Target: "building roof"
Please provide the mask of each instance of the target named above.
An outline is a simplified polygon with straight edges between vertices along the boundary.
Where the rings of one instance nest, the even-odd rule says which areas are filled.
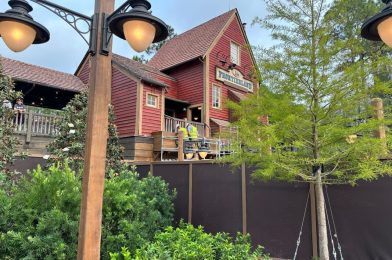
[[[87,87],[79,78],[74,75],[57,71],[50,69],[26,63],[19,61],[14,60],[0,56],[0,63],[2,67],[4,74],[10,77],[15,81],[19,81],[31,83],[54,88],[59,89],[65,90],[73,92],[80,92],[85,91]]]
[[[228,127],[230,126],[230,122],[224,120],[212,118],[210,118],[210,122],[211,121],[218,125],[222,127]]]
[[[149,83],[163,87],[171,87],[166,83],[173,82],[173,83],[177,80],[161,72],[156,68],[128,58],[115,54],[113,54],[113,62],[117,65],[126,70],[129,74],[142,80]]]
[[[213,43],[232,16],[238,10],[233,9],[198,26],[175,37],[166,43],[153,57],[148,64],[161,70],[164,70],[205,55]]]
[[[230,98],[235,101],[239,102],[245,99],[246,97],[247,96],[239,92],[231,90],[230,88],[228,92],[229,94],[229,98]]]

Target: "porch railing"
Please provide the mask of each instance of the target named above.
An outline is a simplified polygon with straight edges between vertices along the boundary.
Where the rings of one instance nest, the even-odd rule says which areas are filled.
[[[196,127],[198,131],[198,136],[200,137],[204,137],[205,135],[205,124],[197,122],[183,120],[181,119],[175,118],[168,116],[165,115],[165,131],[168,132],[176,132],[176,126],[177,124],[181,126],[179,127],[185,127],[187,122]]]
[[[14,133],[19,134],[26,135],[26,141],[29,142],[32,136],[47,136],[51,137],[59,134],[59,125],[62,119],[62,117],[55,115],[51,115],[39,113],[32,111],[27,111],[29,112],[15,114],[13,121],[14,129]]]

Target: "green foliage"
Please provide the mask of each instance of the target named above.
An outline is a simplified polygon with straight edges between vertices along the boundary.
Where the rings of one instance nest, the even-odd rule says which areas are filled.
[[[142,260],[165,259],[227,259],[237,260],[244,259],[269,259],[261,253],[263,248],[259,247],[252,252],[249,235],[245,236],[240,234],[234,239],[225,233],[219,233],[214,235],[204,232],[201,226],[196,228],[188,224],[180,223],[179,228],[168,227],[164,232],[156,234],[154,242],[146,244],[140,249],[138,249],[133,259]],[[111,254],[111,260],[122,259],[131,259],[126,248],[121,248],[121,254]]]
[[[30,176],[26,176],[9,194],[0,189],[0,255],[2,259],[75,259],[76,257],[81,188],[80,177],[65,164],[56,164],[45,170],[39,168],[33,171]],[[135,250],[153,238],[156,231],[162,230],[171,223],[174,211],[172,201],[176,193],[168,191],[168,186],[159,178],[150,176],[140,181],[134,169],[129,170],[124,167],[119,176],[114,176],[105,183],[102,238],[102,252],[119,251],[122,245]],[[101,259],[109,259],[109,254],[103,253]]]
[[[57,166],[53,166],[45,171],[40,168],[33,171],[31,176],[22,179],[9,196],[0,196],[2,200],[0,214],[0,255],[7,259],[42,259],[45,255],[45,259],[70,259],[76,257],[76,251],[78,224],[80,196],[81,190],[79,177],[65,165],[63,169]]]
[[[103,218],[102,247],[103,252],[115,252],[119,251],[125,246],[133,252],[138,248],[148,241],[152,240],[156,232],[171,224],[173,218],[174,210],[172,202],[175,196],[175,192],[170,192],[167,185],[160,178],[150,176],[146,178],[139,180],[137,175],[134,171],[123,171],[118,177],[110,179],[105,183],[104,216]],[[104,255],[103,258],[109,257],[109,255]]]
[[[14,90],[14,85],[10,77],[4,75],[0,65],[0,128],[0,173],[6,174],[7,168],[6,170],[7,165],[8,165],[14,161],[14,157],[17,151],[16,147],[19,143],[18,139],[13,135],[13,123],[12,125],[14,115],[12,109],[7,108],[3,106],[3,101],[7,100],[11,102],[18,96],[20,96],[20,93]]]
[[[324,183],[354,183],[360,179],[371,180],[382,174],[392,174],[392,168],[389,161],[382,163],[378,158],[385,156],[386,150],[383,141],[372,137],[375,128],[388,122],[370,119],[373,113],[370,101],[374,94],[389,90],[389,82],[377,80],[375,66],[366,59],[354,58],[352,63],[346,60],[348,53],[347,48],[342,48],[342,41],[334,36],[340,33],[328,19],[339,12],[330,8],[323,0],[309,1],[275,0],[266,2],[269,14],[263,19],[256,19],[255,23],[259,24],[270,31],[277,44],[268,50],[260,48],[257,52],[257,57],[261,71],[262,88],[254,95],[239,104],[229,104],[239,122],[234,125],[239,127],[239,139],[241,144],[234,155],[227,159],[238,165],[244,162],[257,167],[255,175],[263,179],[296,180],[314,182],[319,175]],[[263,124],[260,120],[261,115],[269,115],[270,125]],[[364,48],[350,39],[350,48]],[[349,136],[359,137],[351,143]],[[321,170],[320,174],[315,174],[316,170]],[[356,56],[361,57],[357,52]]]
[[[67,160],[70,167],[75,171],[79,173],[83,170],[84,158],[85,140],[86,134],[88,97],[87,93],[82,93],[75,96],[63,110],[63,118],[59,125],[59,131],[60,133],[48,147],[48,151],[50,154],[49,164],[53,164],[57,162],[63,162]],[[109,108],[109,123],[108,127],[109,135],[107,147],[107,155],[106,170],[107,174],[111,170],[117,173],[121,170],[121,161],[123,158],[123,148],[120,144],[118,139],[116,127],[114,123],[115,119],[111,105]]]

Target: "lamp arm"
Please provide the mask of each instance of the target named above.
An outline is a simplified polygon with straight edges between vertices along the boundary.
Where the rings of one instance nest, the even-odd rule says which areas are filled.
[[[67,23],[80,35],[90,48],[90,52],[93,50],[90,43],[92,43],[90,34],[93,30],[94,24],[94,20],[93,18],[72,10],[49,1],[43,0],[29,0],[42,6],[57,15]],[[88,27],[84,29],[80,27],[80,23],[85,23]]]

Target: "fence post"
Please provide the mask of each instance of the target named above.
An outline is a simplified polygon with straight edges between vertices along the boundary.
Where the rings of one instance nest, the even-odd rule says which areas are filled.
[[[188,180],[189,184],[188,189],[188,223],[191,224],[192,222],[192,216],[193,198],[193,165],[190,161],[189,166],[189,176]]]
[[[178,131],[178,161],[184,161],[184,136],[183,131]]]
[[[29,110],[28,115],[28,120],[26,134],[26,142],[28,145],[31,141],[32,131],[33,115],[33,111],[31,110]]]
[[[310,183],[310,191],[311,213],[311,230],[312,250],[313,256],[315,259],[318,255],[318,241],[317,222],[316,204],[315,185],[314,183]]]
[[[243,163],[241,169],[241,175],[242,201],[242,231],[245,236],[247,233],[247,199],[246,180],[246,167],[245,163]]]
[[[373,118],[380,121],[384,119],[384,111],[383,102],[381,98],[373,98],[371,101],[372,107],[373,105],[374,113]],[[387,154],[386,134],[385,127],[383,124],[380,124],[374,132],[374,136],[377,138],[381,139],[381,140],[383,144],[383,153],[386,154]]]

